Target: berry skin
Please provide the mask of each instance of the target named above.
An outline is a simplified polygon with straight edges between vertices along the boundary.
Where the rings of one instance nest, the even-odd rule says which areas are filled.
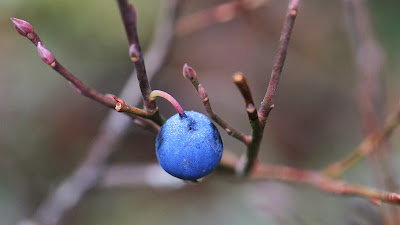
[[[185,111],[186,116],[181,116],[177,114],[168,119],[159,132],[156,139],[156,153],[159,163],[164,170],[171,175],[184,180],[196,180],[209,174],[217,167],[221,159],[223,152],[223,144],[219,132],[212,122],[204,115],[200,113],[192,111]]]

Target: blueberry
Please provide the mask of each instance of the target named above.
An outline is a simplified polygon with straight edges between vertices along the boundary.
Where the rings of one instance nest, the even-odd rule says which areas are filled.
[[[192,111],[185,111],[185,116],[181,116],[177,114],[168,119],[159,132],[156,139],[156,153],[159,163],[164,170],[171,175],[184,180],[196,180],[209,174],[217,167],[221,159],[223,152],[223,144],[219,133],[217,129],[209,119],[204,115],[200,113]]]

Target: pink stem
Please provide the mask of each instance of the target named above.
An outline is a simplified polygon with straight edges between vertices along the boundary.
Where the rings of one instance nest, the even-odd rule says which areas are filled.
[[[156,97],[161,97],[165,99],[171,103],[173,105],[180,116],[181,117],[186,117],[186,115],[184,111],[180,105],[176,100],[175,98],[174,98],[169,94],[163,91],[159,90],[153,90],[150,95],[150,100],[153,101],[154,101]]]

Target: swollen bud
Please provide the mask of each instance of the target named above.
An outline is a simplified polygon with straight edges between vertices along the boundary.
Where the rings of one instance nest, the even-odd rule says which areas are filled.
[[[31,24],[23,20],[15,18],[10,18],[16,31],[21,35],[26,37],[29,33],[33,33],[34,31],[34,30]]]
[[[196,73],[194,69],[186,64],[185,64],[183,68],[183,76],[187,79],[191,81],[195,80],[196,78]]]
[[[55,58],[53,54],[47,49],[44,46],[41,42],[38,42],[37,49],[40,57],[44,62],[52,67],[56,66],[55,65]]]
[[[208,96],[204,88],[200,83],[198,86],[198,91],[199,95],[203,100],[207,99]]]
[[[135,44],[131,44],[129,48],[129,54],[132,62],[137,62],[139,59],[140,54],[138,48],[137,50],[137,46]]]

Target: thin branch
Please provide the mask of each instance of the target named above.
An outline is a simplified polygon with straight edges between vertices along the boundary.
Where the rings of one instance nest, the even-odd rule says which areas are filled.
[[[330,177],[339,177],[348,169],[364,157],[370,154],[380,146],[384,140],[387,140],[393,132],[400,124],[400,104],[398,104],[397,108],[394,113],[394,114],[381,131],[370,135],[364,139],[358,147],[348,156],[344,159],[333,163],[324,170],[324,174]]]
[[[65,78],[69,82],[76,92],[80,94],[104,105],[110,108],[115,108],[117,102],[109,95],[104,95],[98,92],[94,89],[88,86],[81,81],[58,62],[52,53],[45,47],[40,38],[33,30],[33,28],[28,22],[15,18],[11,18],[13,24],[17,31],[19,31],[18,26],[22,24],[31,28],[30,33],[26,33],[26,35],[21,35],[28,38],[37,47],[39,55],[43,61],[47,64],[54,70]],[[145,112],[144,111],[134,107],[133,106],[134,110],[128,111],[124,111],[127,115],[136,120],[142,120],[141,123],[151,123],[151,121],[145,120],[145,118],[153,121],[162,126],[162,118],[158,114]]]
[[[105,170],[105,165],[109,157],[115,150],[116,145],[123,137],[127,128],[131,126],[130,118],[122,116],[115,111],[111,111],[100,127],[99,132],[92,144],[88,149],[88,155],[72,174],[64,179],[46,198],[40,205],[31,219],[28,219],[20,223],[26,222],[35,223],[36,220],[42,225],[58,224],[64,214],[76,205],[87,192],[95,186]],[[144,57],[151,63],[148,69],[149,80],[158,72],[161,67],[170,48],[173,35],[173,29],[181,3],[180,1],[165,1],[165,12],[161,12],[163,15],[159,18],[155,32],[154,39]],[[139,90],[131,87],[138,87],[138,81],[136,77],[136,72],[134,71],[122,89],[121,96],[125,101],[134,102],[141,100],[141,95]],[[158,125],[145,123],[144,126],[148,127],[156,133],[160,128]]]
[[[379,43],[374,36],[371,21],[365,0],[343,0],[344,7],[348,23],[348,33],[349,39],[353,47],[354,57],[357,64],[357,69],[361,78],[360,85],[360,95],[359,104],[361,115],[363,131],[366,136],[376,132],[381,128],[384,121],[383,117],[384,113],[384,86],[383,82],[384,56],[383,50]],[[383,144],[378,151],[373,149],[374,153],[369,155],[376,182],[386,189],[397,192],[398,188],[394,167],[391,158],[392,153],[387,144]],[[400,224],[400,216],[398,210],[392,207],[389,211],[382,211],[386,221],[392,224]]]
[[[175,32],[178,37],[185,36],[219,23],[225,23],[230,21],[241,16],[246,12],[258,9],[268,4],[271,0],[234,0],[229,2],[223,3],[209,9],[202,10],[181,18],[178,21]]]
[[[191,67],[186,64],[185,64],[183,68],[183,73],[184,77],[190,81],[196,89],[197,90],[199,95],[203,101],[203,104],[207,112],[213,121],[217,123],[220,126],[231,136],[239,140],[245,144],[248,145],[250,144],[250,136],[244,134],[238,131],[231,126],[226,122],[212,110],[212,109],[208,95],[205,89],[199,82],[197,78],[195,70]]]
[[[270,112],[274,107],[274,101],[277,88],[280,77],[285,60],[290,37],[298,11],[300,0],[291,0],[288,7],[286,17],[281,34],[280,41],[277,54],[276,59],[271,76],[268,88],[264,98],[258,111],[258,120],[250,120],[251,128],[252,128],[251,135],[251,141],[247,148],[246,155],[242,171],[244,175],[248,175],[252,170],[258,160],[258,156],[259,150],[263,136],[265,124],[267,119]]]
[[[309,185],[321,191],[339,195],[349,195],[367,198],[374,202],[381,201],[391,204],[400,205],[400,194],[398,193],[383,191],[348,183],[342,180],[328,178],[322,174],[316,171],[306,170],[282,166],[269,165],[260,163],[252,172],[250,176],[251,180],[275,180],[281,182],[285,182]],[[128,165],[110,166],[104,174],[98,185],[102,188],[129,188],[143,186],[157,188],[179,188],[184,186],[183,182],[166,174],[158,165],[148,164],[150,165]],[[219,168],[230,168],[231,172],[236,171],[235,167],[239,165],[239,159],[228,151],[224,155]]]
[[[277,90],[278,84],[284,64],[286,57],[289,42],[298,10],[300,0],[291,0],[288,8],[283,28],[281,35],[275,62],[273,68],[267,91],[263,100],[260,107],[258,112],[261,123],[264,126],[271,110],[274,108],[275,95]]]
[[[327,178],[327,177],[317,172],[313,171],[303,170],[280,166],[261,165],[250,175],[254,179],[270,179],[294,183],[306,184],[314,187],[322,191],[335,194],[342,195],[350,195],[364,197],[368,198],[372,200],[379,200],[387,203],[399,205],[400,203],[400,194],[396,193],[376,190],[362,186],[350,184],[345,182],[345,181]]]
[[[138,36],[137,29],[137,15],[135,9],[132,4],[131,4],[126,0],[117,0],[121,16],[125,29],[127,35],[128,41],[130,48],[130,53],[135,52],[135,57],[132,57],[132,54],[130,54],[132,60],[135,65],[135,68],[137,72],[137,77],[139,81],[139,85],[143,96],[144,106],[145,110],[149,110],[150,112],[154,111],[158,111],[155,102],[150,102],[149,96],[152,90],[149,83],[148,79],[145,65]]]
[[[284,182],[309,185],[321,191],[341,195],[352,195],[367,198],[374,201],[382,201],[391,204],[400,205],[400,195],[399,193],[383,191],[348,183],[342,180],[330,178],[317,171],[299,169],[290,167],[271,165],[262,163],[258,163],[256,167],[252,171],[249,178],[253,180],[274,180]],[[240,160],[233,154],[228,151],[228,155],[221,160],[221,164],[219,168],[222,168],[229,171],[237,171],[240,166]]]
[[[252,121],[258,121],[258,117],[257,110],[254,104],[254,101],[248,84],[246,79],[242,73],[238,72],[233,76],[233,80],[236,85],[241,93],[245,101],[246,107],[246,111],[248,115],[249,120]]]

